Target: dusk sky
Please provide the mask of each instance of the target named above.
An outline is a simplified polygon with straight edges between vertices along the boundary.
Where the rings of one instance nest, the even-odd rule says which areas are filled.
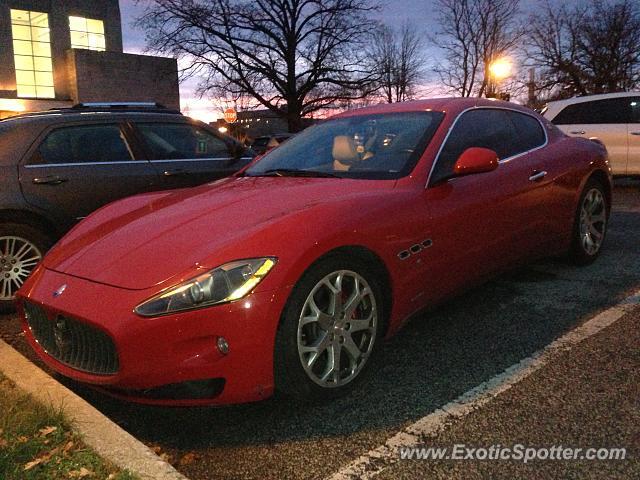
[[[433,29],[432,25],[431,1],[386,0],[379,18],[389,25],[401,25],[404,21],[409,21],[426,34]],[[123,31],[124,51],[131,53],[142,53],[145,48],[145,33],[134,25],[136,19],[144,12],[146,1],[120,0]],[[190,115],[205,121],[214,121],[220,113],[206,98],[201,99],[196,96],[195,91],[198,83],[196,79],[190,79],[180,84],[182,108],[187,107]]]

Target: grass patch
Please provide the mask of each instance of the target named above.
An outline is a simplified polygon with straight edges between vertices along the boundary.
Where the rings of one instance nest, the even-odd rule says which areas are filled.
[[[129,473],[121,471],[104,460],[86,446],[78,435],[72,431],[70,424],[63,412],[37,402],[30,396],[22,392],[10,381],[0,374],[0,480],[32,480],[85,479],[134,480],[138,478]]]

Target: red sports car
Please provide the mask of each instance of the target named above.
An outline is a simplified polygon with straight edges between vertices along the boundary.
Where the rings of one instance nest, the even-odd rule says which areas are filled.
[[[593,141],[568,137],[535,112],[513,104],[479,99],[437,99],[372,107],[343,113],[296,136],[234,177],[192,189],[134,196],[104,207],[79,224],[52,249],[18,294],[27,339],[48,366],[64,375],[133,401],[184,405],[237,403],[264,399],[277,391],[298,397],[327,397],[347,390],[363,377],[380,341],[396,332],[410,316],[506,269],[545,256],[567,254],[579,264],[595,260],[604,242],[611,202],[611,174],[605,149]]]

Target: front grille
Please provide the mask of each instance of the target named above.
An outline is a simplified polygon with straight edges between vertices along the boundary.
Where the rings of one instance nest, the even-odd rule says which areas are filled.
[[[111,338],[105,333],[87,324],[66,316],[59,315],[54,318],[49,318],[43,307],[27,302],[24,306],[27,321],[31,331],[37,341],[47,354],[65,365],[84,372],[100,375],[109,375],[117,373],[119,367],[118,358],[115,346]]]

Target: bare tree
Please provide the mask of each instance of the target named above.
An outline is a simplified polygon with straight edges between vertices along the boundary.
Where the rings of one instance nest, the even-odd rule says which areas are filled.
[[[298,131],[302,126],[302,117],[332,105],[337,101],[350,100],[368,94],[367,86],[373,77],[364,68],[364,46],[369,33],[376,25],[369,15],[377,7],[367,0],[152,0],[139,22],[146,30],[149,45],[153,50],[182,57],[188,65],[187,72],[203,76],[200,93],[225,91],[231,97],[248,94],[259,103],[287,120],[290,131]]]
[[[486,95],[491,88],[489,68],[493,61],[512,52],[523,36],[523,32],[518,23],[519,13],[519,0],[438,0],[440,31],[431,39],[444,53],[444,60],[434,68],[444,85],[462,97]]]
[[[421,81],[424,77],[424,70],[425,60],[422,49],[421,37],[411,24],[406,23],[397,31],[383,25],[374,36],[370,51],[370,60],[372,64],[372,70],[376,75],[374,86],[379,94],[389,103],[404,101],[413,98]]]
[[[552,96],[565,96],[622,91],[632,89],[640,85],[640,6],[635,0],[617,0],[611,1],[591,0],[571,7],[563,6],[555,9],[547,0],[540,8],[540,13],[531,17],[528,48],[532,64],[542,70],[542,76],[545,80],[537,86],[538,90]]]

